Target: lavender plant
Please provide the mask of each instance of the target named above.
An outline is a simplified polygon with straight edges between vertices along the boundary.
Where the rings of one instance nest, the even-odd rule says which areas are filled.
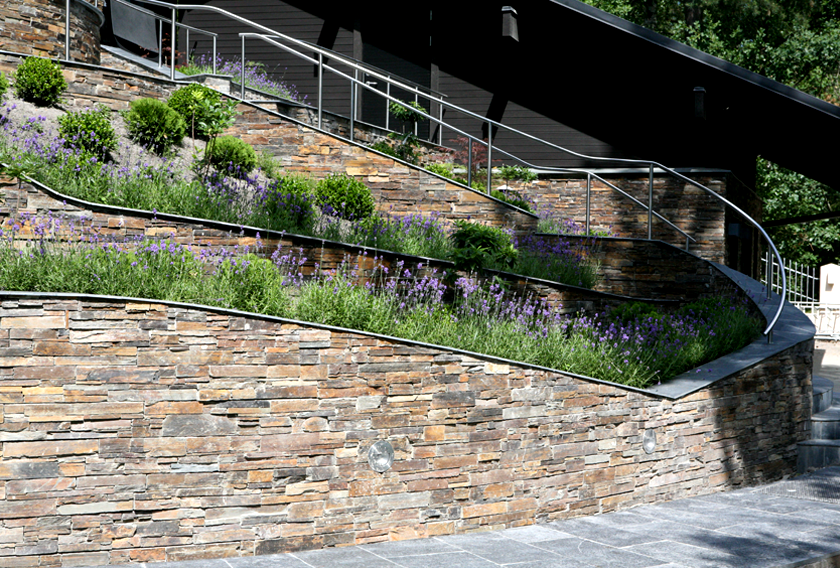
[[[51,216],[20,215],[0,225],[0,289],[104,294],[184,301],[226,307],[380,333],[474,351],[640,387],[669,378],[750,342],[760,330],[744,299],[709,298],[670,315],[617,318],[609,314],[569,317],[537,298],[512,296],[496,284],[486,287],[469,278],[459,278],[449,290],[442,276],[420,265],[410,268],[400,262],[389,269],[374,259],[375,271],[362,286],[358,265],[347,262],[335,271],[321,272],[307,280],[300,270],[307,260],[289,250],[278,249],[269,259],[255,257],[247,247],[233,251],[196,250],[168,239],[158,240],[106,237],[90,222]]]
[[[282,98],[301,103],[305,102],[306,96],[301,97],[294,85],[290,85],[282,80],[273,79],[271,74],[265,72],[264,65],[246,60],[245,65],[245,87],[265,92]],[[208,53],[191,59],[189,64],[177,69],[186,75],[208,74],[213,72],[212,55]],[[242,67],[241,59],[225,59],[217,53],[216,62],[217,74],[230,75],[237,79],[241,77]]]

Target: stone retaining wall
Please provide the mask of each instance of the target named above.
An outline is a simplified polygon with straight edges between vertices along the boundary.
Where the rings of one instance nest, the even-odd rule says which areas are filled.
[[[225,133],[241,138],[259,150],[266,150],[279,157],[286,170],[304,172],[318,180],[332,173],[345,173],[362,180],[371,190],[379,210],[399,214],[416,213],[440,215],[450,220],[473,218],[490,225],[510,228],[523,235],[535,231],[537,221],[535,217],[476,191],[464,188],[422,170],[410,167],[389,157],[381,156],[362,147],[330,136],[248,104],[240,103],[236,109],[242,113]],[[89,106],[94,103],[101,103],[115,110],[127,109],[131,100],[144,97],[166,98],[181,85],[164,79],[95,67],[64,65],[64,74],[69,87],[61,101],[69,106]],[[0,70],[13,70],[19,58],[7,55],[0,57]]]
[[[72,220],[86,219],[103,238],[121,242],[139,237],[172,238],[176,243],[214,250],[248,247],[261,256],[268,257],[279,247],[306,259],[300,269],[304,275],[311,276],[318,266],[322,270],[337,270],[343,262],[359,266],[359,277],[363,280],[371,278],[376,268],[381,266],[390,268],[400,261],[414,272],[419,262],[425,268],[417,274],[440,273],[453,268],[452,262],[414,257],[293,235],[262,232],[259,249],[254,229],[244,230],[228,225],[186,220],[175,216],[134,214],[118,208],[100,207],[93,210],[44,191],[31,184],[0,178],[0,222],[23,215],[63,217]],[[553,305],[562,304],[566,312],[599,311],[622,304],[630,298],[650,300],[666,304],[670,301],[692,301],[700,297],[733,291],[731,281],[703,260],[661,242],[605,238],[593,244],[581,243],[580,248],[596,258],[600,265],[598,285],[594,291],[506,274],[499,275],[512,284],[512,290],[545,298]],[[20,241],[38,238],[26,225],[19,236]],[[587,241],[579,237],[540,235],[547,240],[560,239]]]
[[[0,49],[28,55],[34,55],[52,58],[63,58],[65,54],[65,0],[4,0],[0,5]],[[88,63],[98,64],[100,60],[100,26],[104,20],[103,14],[90,3],[79,0],[71,0],[70,55],[72,59]]]
[[[772,481],[795,472],[797,442],[808,437],[811,340],[801,342],[754,366],[677,400],[490,358],[344,331],[163,303],[3,292],[0,296],[0,549],[0,564],[14,566],[84,565],[228,557],[431,536],[552,521]],[[376,474],[367,463],[367,450],[376,440],[388,440],[395,449],[394,467]],[[650,455],[642,449],[642,434],[653,429],[658,444]]]

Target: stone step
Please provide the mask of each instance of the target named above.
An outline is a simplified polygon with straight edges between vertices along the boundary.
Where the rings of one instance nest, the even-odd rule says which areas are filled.
[[[799,474],[833,465],[840,464],[840,440],[816,440],[812,439],[798,443],[798,457],[797,470]]]
[[[812,414],[815,415],[827,409],[831,406],[833,397],[833,381],[815,375],[812,380],[813,384],[813,395]]]

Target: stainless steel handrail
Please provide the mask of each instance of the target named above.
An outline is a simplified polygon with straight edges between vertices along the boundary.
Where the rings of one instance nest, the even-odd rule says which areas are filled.
[[[648,239],[652,239],[653,199],[653,171],[657,168],[704,191],[734,210],[758,230],[772,251],[780,266],[784,266],[783,260],[773,241],[759,223],[730,201],[703,185],[655,161],[591,156],[570,150],[462,108],[446,101],[442,97],[436,98],[424,93],[424,97],[433,100],[443,107],[449,108],[483,122],[488,125],[488,141],[486,142],[449,125],[446,127],[467,137],[470,148],[470,161],[469,168],[471,172],[472,144],[474,139],[488,147],[487,189],[489,193],[492,173],[492,137],[493,127],[499,128],[572,156],[591,161],[638,165],[646,165],[649,170],[649,189],[647,206],[633,199],[648,210]],[[312,62],[319,64],[319,125],[321,112],[321,100],[322,70],[326,68],[347,78],[353,86],[351,101],[355,102],[355,92],[359,85],[407,108],[412,108],[403,101],[382,93],[358,78],[359,70],[409,91],[413,88],[401,86],[390,77],[364,68],[357,63],[348,61],[343,57],[333,52],[327,56],[343,59],[344,63],[354,69],[354,76],[346,75],[322,63],[324,55],[320,48],[293,38],[214,6],[186,4],[173,4],[159,0],[136,0],[143,3],[171,8],[171,14],[173,48],[170,77],[174,79],[175,68],[174,41],[176,34],[176,9],[205,10],[215,12],[260,31],[270,37],[280,37],[318,52],[318,59],[306,57]],[[786,276],[783,269],[780,274],[782,282],[782,290],[779,306],[764,332],[770,343],[773,330],[783,310],[787,288]],[[70,6],[67,0],[65,58],[69,59]],[[422,111],[412,109],[418,114],[431,121],[444,125],[442,121]],[[353,139],[353,119],[355,115],[355,104],[351,104],[351,121],[350,135]],[[772,296],[772,274],[768,280],[767,299]],[[588,181],[595,174],[587,171]],[[288,47],[277,45],[292,52]],[[244,57],[242,63],[244,70]]]
[[[175,21],[174,9],[172,18],[169,19],[154,12],[133,4],[124,0],[112,0],[125,6],[155,18],[162,23],[158,35],[158,66],[162,67],[163,38],[162,40],[163,24],[169,23],[175,29],[180,28],[186,30],[186,36],[187,50],[189,45],[189,32],[191,31],[212,37],[212,67],[214,75],[216,71],[216,62],[217,40],[218,34],[204,30]],[[175,57],[174,40],[173,38],[170,57],[171,59],[171,67],[170,78],[174,80],[174,67]]]

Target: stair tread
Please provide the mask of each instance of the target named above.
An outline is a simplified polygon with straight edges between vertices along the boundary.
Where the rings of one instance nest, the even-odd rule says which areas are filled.
[[[799,442],[799,445],[812,446],[839,447],[840,447],[840,440],[809,439]]]
[[[830,407],[818,413],[813,414],[811,418],[812,421],[840,421],[840,405],[832,404]]]

